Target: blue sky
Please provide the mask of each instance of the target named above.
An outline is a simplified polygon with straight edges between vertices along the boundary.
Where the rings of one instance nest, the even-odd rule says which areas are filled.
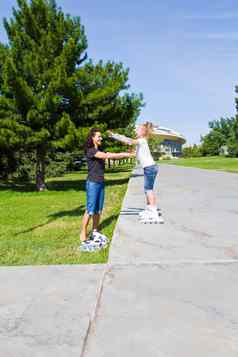
[[[86,29],[89,44],[88,53],[94,60],[111,60],[123,62],[125,66],[130,68],[130,77],[131,91],[143,93],[146,106],[142,111],[139,121],[147,120],[175,129],[185,135],[189,144],[199,143],[200,135],[208,132],[208,121],[218,119],[222,116],[231,116],[235,114],[235,95],[234,88],[238,83],[237,67],[238,49],[238,0],[202,0],[198,1],[184,0],[142,0],[138,1],[128,0],[115,1],[111,0],[58,0],[58,4],[65,12],[74,16],[79,15]],[[0,1],[0,17],[10,17],[11,9],[15,4],[14,0]],[[5,42],[6,36],[1,21],[0,32],[0,41]]]

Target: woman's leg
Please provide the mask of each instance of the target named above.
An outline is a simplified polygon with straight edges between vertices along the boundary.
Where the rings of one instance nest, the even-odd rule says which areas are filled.
[[[96,212],[97,212],[93,217],[93,230],[98,230],[99,222],[100,224],[101,213],[103,209],[104,204],[105,190],[105,186],[104,182],[100,183],[99,184],[99,188],[97,193],[96,206]]]
[[[87,204],[86,202],[87,207],[86,211],[84,214],[82,222],[82,227],[80,235],[80,240],[83,241],[87,240],[87,230],[91,215],[92,216],[94,216],[96,202],[97,190],[97,184],[88,180],[86,183],[86,196]]]
[[[90,216],[87,211],[84,214],[82,222],[82,227],[80,235],[80,240],[82,241],[86,241],[87,239],[87,230],[90,219]]]
[[[96,213],[98,214],[94,214],[93,217],[93,230],[96,230],[97,232],[99,224],[101,215],[99,214],[101,213]]]

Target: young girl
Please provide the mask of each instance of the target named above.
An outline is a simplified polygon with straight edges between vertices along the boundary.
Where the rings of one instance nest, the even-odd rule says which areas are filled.
[[[80,237],[81,241],[83,242],[87,241],[87,230],[90,219],[92,216],[93,224],[93,232],[97,232],[98,227],[104,203],[104,181],[105,159],[119,159],[123,158],[134,157],[135,153],[131,152],[117,153],[106,153],[100,148],[102,143],[102,137],[100,129],[92,128],[88,136],[85,146],[85,152],[87,161],[88,169],[88,175],[86,184],[87,202],[87,208],[83,218],[82,227]]]
[[[150,151],[149,146],[147,141],[152,134],[153,130],[153,126],[151,122],[147,122],[137,127],[137,138],[135,139],[128,138],[123,135],[113,133],[109,130],[109,136],[114,139],[120,141],[129,145],[136,145],[136,155],[137,159],[143,168],[144,172],[144,189],[146,197],[147,206],[146,209],[139,214],[139,219],[140,217],[142,223],[164,223],[163,218],[158,215],[156,200],[156,195],[154,189],[154,185],[156,177],[158,173],[158,167],[155,163]]]

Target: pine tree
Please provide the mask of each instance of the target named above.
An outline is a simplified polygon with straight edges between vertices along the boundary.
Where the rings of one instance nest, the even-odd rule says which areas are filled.
[[[54,0],[33,0],[29,3],[25,0],[17,0],[18,9],[13,9],[13,16],[10,21],[4,20],[4,24],[8,37],[8,46],[0,46],[0,131],[2,144],[11,148],[21,146],[26,150],[35,152],[36,158],[36,184],[38,190],[43,190],[45,186],[45,164],[47,155],[50,151],[58,149],[64,150],[77,147],[82,140],[79,128],[92,126],[96,122],[102,124],[106,127],[124,127],[135,121],[142,104],[142,97],[134,94],[125,93],[121,96],[119,92],[128,90],[128,70],[124,69],[122,65],[109,62],[105,64],[101,61],[95,66],[91,60],[87,60],[87,38],[79,17],[71,17],[58,8]]]
[[[45,161],[47,151],[55,147],[65,147],[77,142],[77,133],[75,125],[68,114],[62,107],[65,91],[73,91],[73,78],[76,67],[85,59],[85,53],[87,42],[85,34],[79,18],[72,18],[65,16],[61,10],[57,8],[54,1],[32,0],[30,5],[24,0],[18,0],[19,10],[13,9],[13,18],[9,21],[3,20],[9,41],[8,55],[2,69],[3,82],[0,103],[1,125],[3,130],[11,132],[12,138],[23,139],[25,147],[29,150],[36,150],[36,182],[38,191],[44,189]]]

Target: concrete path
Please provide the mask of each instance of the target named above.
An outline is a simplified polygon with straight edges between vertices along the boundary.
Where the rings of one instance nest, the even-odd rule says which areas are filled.
[[[238,357],[238,265],[232,264],[228,265],[218,264],[200,265],[196,264],[180,265],[171,265],[155,264],[145,266],[141,265],[135,266],[113,266],[106,276],[99,310],[98,308],[96,323],[90,332],[85,357],[135,357]]]
[[[172,166],[161,166],[158,189],[159,193],[158,200],[159,206],[162,210],[165,221],[165,225],[143,225],[138,222],[137,212],[144,207],[143,184],[142,170],[136,170],[130,182],[129,187],[118,223],[110,253],[110,263],[134,263],[166,261],[176,262],[185,260],[194,262],[202,260],[208,261],[238,259],[238,175],[229,173]]]
[[[161,174],[159,180],[159,204],[165,219],[165,225],[144,225],[139,223],[137,215],[144,206],[142,170],[136,170],[131,179],[114,235],[109,261],[110,265],[106,274],[95,323],[90,332],[84,357],[145,357],[238,357],[238,175],[211,171],[171,166],[161,166]]]
[[[105,265],[92,266],[59,266],[37,267],[7,268],[0,268],[0,357],[77,357],[81,355],[90,325],[94,318],[101,284],[104,275]]]
[[[159,203],[165,219],[165,225],[141,225],[138,221],[137,213],[144,207],[143,186],[143,177],[140,170],[135,170],[130,182],[114,236],[108,264],[95,266],[74,266],[14,268],[0,268],[0,357],[54,357],[122,357],[238,357],[238,190],[238,175],[219,172],[170,166],[161,166],[161,173],[159,181]]]

